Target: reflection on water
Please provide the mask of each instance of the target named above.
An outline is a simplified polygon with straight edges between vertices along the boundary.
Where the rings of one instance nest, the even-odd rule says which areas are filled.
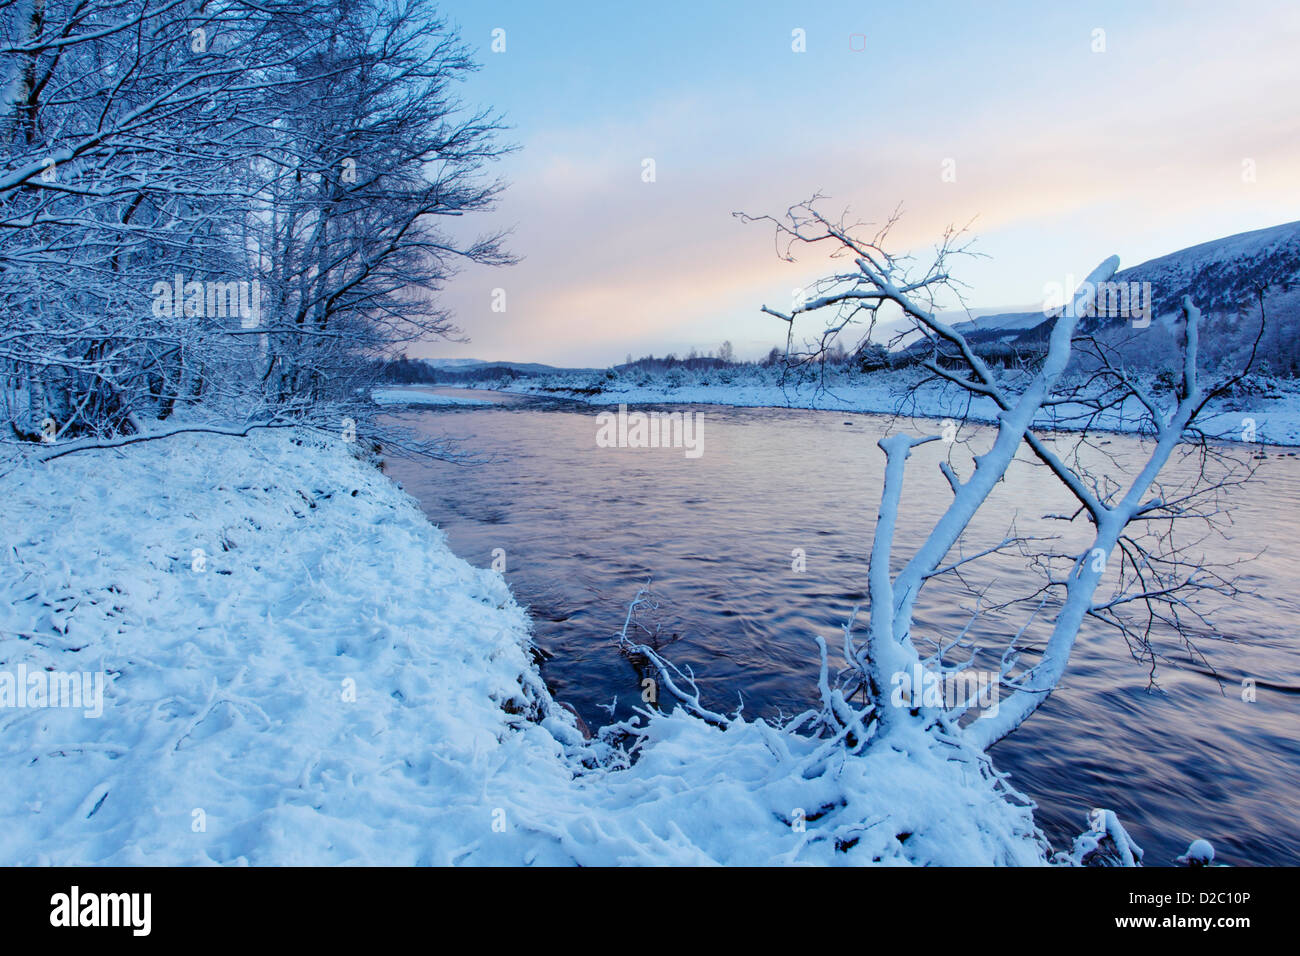
[[[404,419],[431,435],[460,435],[495,461],[474,467],[391,460],[389,468],[467,560],[486,567],[495,548],[505,549],[507,581],[535,618],[537,643],[553,657],[542,671],[558,697],[574,706],[591,727],[609,722],[612,701],[620,719],[641,702],[637,674],[611,642],[638,587],[650,577],[664,604],[659,620],[670,660],[695,670],[708,707],[754,716],[790,715],[815,702],[816,634],[838,649],[844,623],[865,597],[866,561],[879,498],[883,457],[874,443],[891,423],[883,417],[793,410],[701,407],[705,454],[690,460],[677,449],[597,448],[595,410],[507,403],[463,410],[403,412]],[[1080,635],[1063,686],[1018,732],[994,749],[995,761],[1039,805],[1038,822],[1059,849],[1086,827],[1089,807],[1113,807],[1148,854],[1148,864],[1168,864],[1195,836],[1210,839],[1223,863],[1300,864],[1296,811],[1300,798],[1300,646],[1293,569],[1300,558],[1300,464],[1284,450],[1271,450],[1255,481],[1235,493],[1231,544],[1208,543],[1216,562],[1265,551],[1245,566],[1241,582],[1255,591],[1217,615],[1220,633],[1202,635],[1197,643],[1223,684],[1169,640],[1160,649],[1185,665],[1161,664],[1158,690],[1148,690],[1150,663],[1136,663],[1116,631],[1092,624]],[[974,551],[1001,540],[1014,517],[1022,534],[1045,513],[1074,511],[1043,469],[1017,464],[971,527],[968,549]],[[945,446],[935,442],[913,453],[894,557],[900,567],[951,495],[936,466]],[[913,635],[951,637],[969,621],[974,599],[956,580],[936,579],[919,601]],[[993,604],[1033,581],[1019,557],[976,568],[967,580]],[[1113,435],[1099,451],[1125,462],[1139,450],[1136,440]],[[980,622],[985,636],[1012,633],[1024,619],[1020,614]],[[1242,702],[1241,678],[1258,680],[1257,701]],[[1054,521],[1051,532],[1068,534],[1069,524]],[[803,549],[805,570],[796,570],[796,549]]]

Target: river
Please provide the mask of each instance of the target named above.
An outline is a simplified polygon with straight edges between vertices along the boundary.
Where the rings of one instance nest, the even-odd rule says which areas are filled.
[[[596,408],[449,390],[492,400],[489,406],[397,410],[394,415],[425,436],[458,436],[489,462],[471,465],[392,459],[386,465],[465,559],[485,567],[498,557],[517,599],[532,610],[547,683],[593,727],[626,717],[641,703],[638,675],[612,641],[638,588],[649,579],[662,606],[653,617],[670,660],[693,669],[709,707],[769,718],[799,712],[816,701],[817,634],[838,650],[845,621],[865,599],[867,561],[881,488],[884,458],[875,443],[891,426],[921,432],[923,423],[841,412],[701,406],[671,409],[702,415],[702,455],[690,458],[679,448],[598,448]],[[1216,630],[1200,629],[1195,657],[1164,631],[1157,632],[1157,687],[1152,689],[1150,660],[1136,661],[1117,631],[1092,622],[1081,632],[1062,686],[1028,722],[991,751],[996,764],[1038,805],[1038,822],[1058,850],[1085,828],[1091,806],[1114,808],[1154,865],[1169,864],[1196,836],[1211,840],[1221,863],[1300,865],[1300,644],[1295,569],[1300,561],[1300,465],[1292,450],[1267,448],[1254,479],[1229,493],[1233,522],[1226,535],[1197,545],[1212,562],[1242,561],[1234,573],[1248,593],[1223,602]],[[1043,515],[1074,510],[1051,476],[1027,460],[1016,463],[970,528],[967,554],[1000,541],[1014,519],[1020,534],[1065,533],[1065,545],[1081,522],[1043,521]],[[973,565],[965,583],[941,577],[928,584],[917,607],[913,636],[950,638],[970,621],[977,587],[987,606],[1030,591],[1039,583],[1017,554]],[[900,567],[952,495],[936,466],[947,450],[935,443],[916,450],[909,465],[894,557]],[[1108,434],[1086,453],[1094,466],[1120,472],[1142,452],[1137,438]],[[991,645],[1023,624],[1025,610],[983,618],[971,632]],[[1175,479],[1189,475],[1193,462],[1177,462],[1167,469]],[[990,431],[977,429],[962,434],[986,446]],[[1256,681],[1254,699],[1242,691],[1244,677]]]

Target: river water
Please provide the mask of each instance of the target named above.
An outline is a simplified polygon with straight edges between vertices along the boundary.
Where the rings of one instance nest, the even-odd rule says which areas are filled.
[[[702,415],[702,455],[689,458],[681,448],[598,448],[596,409],[503,396],[442,391],[493,399],[490,406],[402,410],[395,415],[425,436],[458,436],[489,462],[471,465],[391,459],[387,468],[447,534],[456,553],[481,566],[503,557],[507,581],[534,618],[536,643],[549,655],[542,672],[555,694],[594,728],[640,704],[639,676],[612,641],[638,588],[650,579],[661,608],[646,620],[658,628],[664,656],[694,671],[707,706],[752,717],[790,715],[816,703],[817,634],[838,651],[844,624],[865,598],[867,559],[880,496],[884,457],[875,444],[888,428],[937,432],[935,425],[841,412],[703,406],[671,409]],[[1118,632],[1092,621],[1080,634],[1063,684],[1029,721],[992,751],[995,762],[1038,806],[1038,822],[1057,849],[1086,828],[1090,807],[1112,807],[1147,853],[1147,865],[1167,865],[1196,837],[1211,840],[1221,863],[1300,865],[1300,644],[1296,568],[1300,566],[1300,463],[1289,449],[1267,449],[1253,480],[1230,493],[1232,523],[1226,535],[1193,545],[1212,563],[1238,562],[1236,580],[1251,593],[1213,601],[1216,629],[1197,628],[1194,656],[1165,630],[1156,631],[1157,667],[1135,659]],[[1080,522],[1042,519],[1074,510],[1049,473],[1026,460],[1015,464],[968,531],[967,554],[1000,542],[1014,520],[1018,534],[1064,534],[1054,546],[1081,551]],[[932,579],[917,605],[913,637],[950,639],[969,623],[979,589],[983,609],[1032,591],[1040,581],[1017,554],[971,564],[968,575]],[[946,454],[969,475],[966,445],[918,447],[909,463],[894,562],[900,568],[952,495],[936,464]],[[1119,474],[1142,450],[1132,436],[1104,436],[1085,454],[1091,464]],[[1023,624],[1032,605],[982,617],[970,633],[991,648]],[[961,434],[983,448],[992,433],[977,428]],[[1168,467],[1176,482],[1192,472],[1187,460]],[[1254,700],[1243,700],[1243,678],[1255,680]]]

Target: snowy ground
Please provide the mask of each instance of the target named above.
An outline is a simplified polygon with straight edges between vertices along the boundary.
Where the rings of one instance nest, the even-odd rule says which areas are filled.
[[[901,413],[935,419],[968,417],[977,421],[995,421],[997,410],[991,399],[975,398],[966,414],[967,397],[951,387],[916,386],[928,373],[908,370],[849,376],[833,375],[822,388],[812,384],[781,386],[776,369],[745,368],[724,372],[671,372],[665,375],[557,376],[481,383],[478,387],[522,393],[560,395],[599,405],[632,404],[714,404],[744,407],[790,407],[887,414]],[[1200,419],[1203,430],[1217,439],[1277,445],[1300,445],[1300,383],[1254,376],[1248,392],[1210,404]],[[1095,428],[1129,433],[1139,429],[1140,408],[1135,400],[1127,406],[1098,419]],[[1058,408],[1057,426],[1068,427],[1069,406]],[[1054,421],[1043,419],[1045,427]]]
[[[46,463],[0,462],[0,674],[106,673],[102,716],[74,707],[0,706],[0,864],[886,863],[929,864],[1043,863],[1048,852],[1026,805],[975,751],[927,737],[851,754],[841,745],[783,732],[759,721],[734,720],[725,731],[679,711],[648,720],[638,762],[620,770],[617,749],[584,740],[570,713],[551,700],[529,653],[529,620],[498,575],[458,560],[408,496],[341,442],[274,430],[247,439],[182,435],[116,450],[77,453]]]

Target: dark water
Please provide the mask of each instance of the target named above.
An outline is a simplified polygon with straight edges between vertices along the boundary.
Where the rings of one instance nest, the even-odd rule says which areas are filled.
[[[778,409],[688,408],[703,415],[704,454],[689,460],[680,449],[597,448],[595,410],[510,400],[492,407],[401,412],[404,421],[431,435],[462,436],[497,461],[472,467],[391,460],[389,470],[448,534],[454,551],[476,564],[489,565],[497,547],[505,551],[507,580],[536,620],[536,643],[552,656],[542,670],[558,698],[572,704],[591,727],[606,723],[615,696],[620,719],[639,701],[638,675],[612,643],[630,601],[647,578],[664,604],[654,617],[671,661],[694,669],[708,706],[753,717],[795,713],[816,702],[816,634],[838,650],[844,622],[865,597],[867,556],[879,501],[883,456],[874,443],[892,423],[880,416]],[[1206,661],[1196,660],[1165,632],[1156,635],[1158,689],[1149,688],[1151,662],[1136,662],[1117,631],[1091,624],[1079,635],[1063,685],[1019,731],[993,749],[996,764],[1039,805],[1038,822],[1058,849],[1085,828],[1090,807],[1113,807],[1147,853],[1147,865],[1169,864],[1196,836],[1211,840],[1221,863],[1300,865],[1300,644],[1296,569],[1300,560],[1300,463],[1284,449],[1271,449],[1252,483],[1234,491],[1229,543],[1213,538],[1198,546],[1214,563],[1252,556],[1235,573],[1254,593],[1227,604],[1195,641]],[[1065,523],[1041,517],[1074,510],[1043,469],[1018,461],[967,532],[968,553],[998,542],[1014,518],[1021,533],[1066,533],[1062,548],[1074,541]],[[937,442],[916,450],[910,462],[895,554],[899,568],[951,496],[936,466],[945,449]],[[975,599],[955,578],[930,582],[918,604],[913,637],[953,636],[969,621]],[[973,566],[966,585],[984,589],[987,607],[1037,585],[1022,559],[1012,556]],[[972,631],[990,644],[1021,627],[1027,610],[988,616]],[[1111,435],[1090,457],[1111,456],[1123,468],[1141,450],[1136,439]],[[1242,701],[1241,678],[1257,680],[1256,701]],[[805,554],[806,570],[792,571],[794,549]],[[1191,471],[1184,461],[1169,468],[1175,479]]]

